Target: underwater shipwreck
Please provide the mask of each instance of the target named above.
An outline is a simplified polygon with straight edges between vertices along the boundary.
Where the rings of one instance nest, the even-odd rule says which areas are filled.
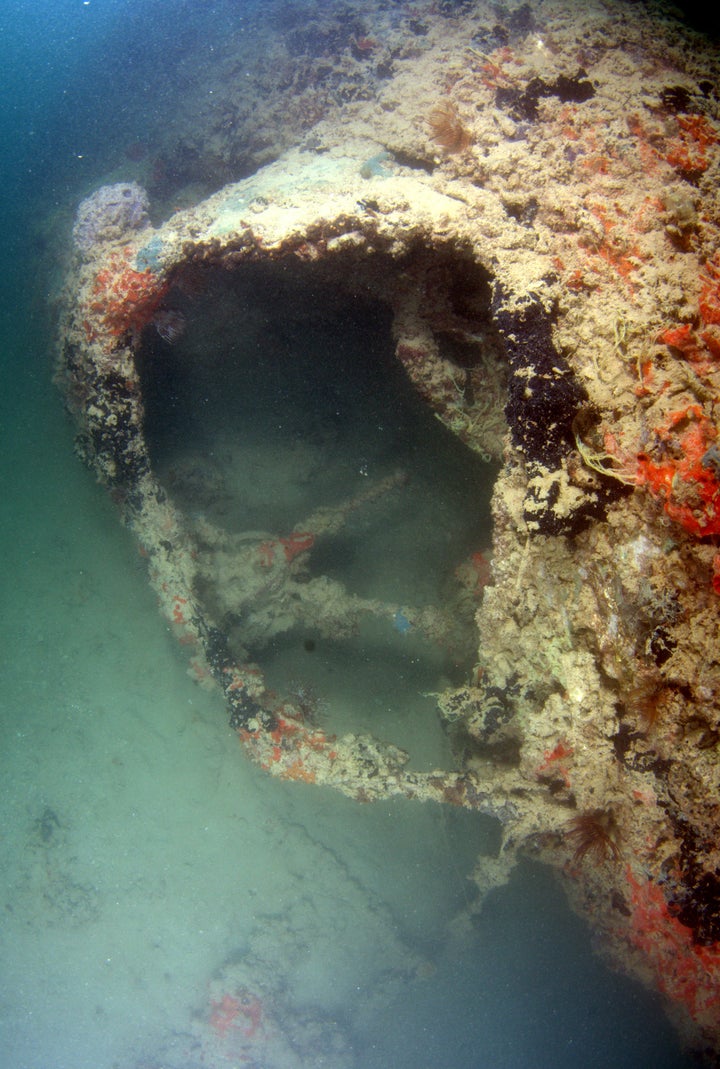
[[[378,94],[314,116],[305,138],[244,178],[153,223],[151,199],[135,181],[107,183],[78,208],[64,289],[57,380],[78,429],[77,448],[109,492],[137,542],[159,605],[200,682],[220,688],[244,753],[270,775],[333,788],[362,803],[395,796],[470,809],[496,818],[503,830],[500,856],[477,860],[478,899],[505,880],[522,854],[552,866],[606,962],[658,991],[685,1041],[712,1061],[720,1056],[720,409],[720,59],[708,40],[650,9],[626,22],[605,5],[569,19],[546,8],[540,22],[526,5],[504,20],[472,5],[439,5],[449,10],[430,17],[385,15],[354,40],[354,63],[386,67]],[[228,363],[202,363],[201,337],[241,338],[235,397],[264,354],[268,331],[287,340],[321,324],[331,308],[333,338],[371,323],[432,416],[493,471],[491,556],[482,545],[458,564],[459,590],[440,606],[359,596],[312,562],[353,517],[402,486],[403,471],[386,473],[267,530],[243,524],[242,509],[215,509],[223,482],[200,470],[178,477],[160,463],[156,440],[168,415],[167,396],[186,388],[185,405],[222,386]],[[289,630],[341,640],[367,619],[421,635],[469,664],[463,678],[436,695],[437,715],[453,746],[451,767],[417,771],[403,748],[365,731],[333,734],[314,721],[302,692],[279,694],[265,680],[260,650]],[[205,505],[194,510],[182,496],[189,481]],[[418,62],[426,64],[421,93],[414,79]]]

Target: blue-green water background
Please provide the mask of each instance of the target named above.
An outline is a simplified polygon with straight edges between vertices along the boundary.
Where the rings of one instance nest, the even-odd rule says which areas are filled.
[[[549,874],[529,865],[517,871],[508,887],[492,895],[471,934],[453,941],[447,927],[473,896],[467,875],[490,833],[470,816],[399,803],[360,807],[338,796],[268,780],[244,763],[226,723],[221,700],[195,687],[156,606],[130,537],[118,523],[111,503],[73,454],[72,431],[52,382],[55,300],[62,266],[58,235],[68,235],[77,201],[122,165],[123,145],[146,138],[173,112],[175,63],[190,52],[201,68],[252,5],[153,0],[57,0],[26,4],[6,0],[0,11],[3,239],[0,321],[2,468],[0,551],[3,645],[0,702],[0,846],[3,918],[0,930],[0,1065],[5,1069],[103,1069],[150,1066],[206,1007],[209,979],[258,927],[290,917],[296,939],[317,939],[319,912],[330,935],[320,949],[316,989],[335,992],[320,1008],[347,1024],[361,1069],[558,1069],[578,1066],[677,1069],[686,1064],[654,997],[605,969],[591,953],[589,932],[566,909]],[[373,960],[383,957],[379,941],[388,929],[430,961],[436,970],[421,983],[400,984],[382,1009],[373,1004]],[[352,968],[343,949],[349,925],[367,952]],[[348,915],[347,879],[360,886],[369,908]]]

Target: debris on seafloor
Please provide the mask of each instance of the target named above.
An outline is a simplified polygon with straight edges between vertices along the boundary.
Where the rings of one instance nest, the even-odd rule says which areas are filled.
[[[550,4],[504,17],[480,1],[443,13],[420,3],[412,15],[385,15],[385,31],[337,67],[365,86],[385,53],[393,55],[369,100],[360,93],[334,100],[303,94],[303,128],[313,139],[295,148],[285,139],[280,159],[151,229],[143,208],[123,222],[114,189],[84,209],[77,221],[78,253],[67,274],[57,377],[80,428],[78,448],[111,492],[142,547],[163,610],[200,667],[224,692],[231,720],[249,756],[275,776],[331,786],[362,802],[396,795],[463,806],[495,816],[505,826],[502,864],[478,866],[482,888],[504,879],[521,851],[540,858],[560,871],[572,905],[595,927],[605,959],[658,990],[686,1041],[711,1062],[720,1060],[720,664],[716,640],[720,610],[720,471],[717,412],[720,392],[720,59],[715,48],[658,2],[619,20],[612,0],[567,18]],[[245,541],[184,514],[154,471],[144,435],[142,385],[136,362],[144,331],[159,322],[188,278],[259,262],[377,299],[391,315],[396,355],[408,377],[448,430],[480,454],[504,458],[494,491],[491,581],[477,582],[477,660],[469,681],[438,696],[439,711],[455,748],[456,768],[419,773],[409,770],[407,753],[367,735],[332,736],[268,698],[261,670],[242,653],[262,636],[243,623],[243,608],[253,602],[253,625],[271,634],[292,607],[316,623],[339,627],[343,613],[386,613],[390,628],[432,631],[433,620],[407,605],[363,605],[319,575],[307,581],[301,570],[324,526],[316,513],[289,531]],[[254,988],[241,986],[214,995],[216,1024],[242,1033],[253,1027]],[[392,154],[387,175],[363,165]],[[105,206],[110,214],[105,229],[92,214]],[[343,521],[343,506],[326,523]]]

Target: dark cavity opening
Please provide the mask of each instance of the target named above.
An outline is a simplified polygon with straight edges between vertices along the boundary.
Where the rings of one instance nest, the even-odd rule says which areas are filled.
[[[364,622],[353,637],[338,638],[296,625],[279,631],[259,648],[240,648],[239,654],[258,659],[270,683],[281,692],[301,688],[312,715],[333,706],[328,730],[379,730],[378,718],[410,718],[391,737],[402,746],[411,732],[416,756],[422,719],[432,738],[419,748],[430,762],[442,757],[434,702],[423,694],[466,680],[478,645],[472,618],[477,605],[456,575],[471,555],[488,549],[491,538],[490,497],[497,466],[483,461],[447,430],[417,393],[395,355],[392,308],[378,293],[389,292],[399,268],[387,258],[387,290],[377,283],[379,257],[364,280],[364,264],[338,257],[310,264],[289,260],[204,269],[189,287],[186,279],[173,295],[173,311],[182,314],[182,329],[168,342],[152,326],[146,330],[138,355],[145,409],[145,433],[155,473],[193,525],[207,521],[235,534],[274,539],[305,528],[305,519],[321,507],[336,508],[401,472],[391,489],[350,512],[340,531],[317,539],[307,560],[307,577],[329,576],[357,596],[399,605],[448,607],[468,629],[462,651],[448,648],[406,627],[402,615]],[[467,267],[463,266],[454,282],[461,289],[466,285]],[[219,625],[232,633],[233,621],[228,613]]]

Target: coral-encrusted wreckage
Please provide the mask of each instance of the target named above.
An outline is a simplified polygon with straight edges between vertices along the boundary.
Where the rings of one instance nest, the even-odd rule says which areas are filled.
[[[336,74],[377,81],[374,93],[323,94],[298,143],[254,174],[151,226],[144,192],[133,182],[106,187],[80,206],[66,287],[57,378],[80,429],[78,447],[112,495],[140,545],[163,611],[200,674],[219,685],[245,752],[271,775],[330,786],[361,801],[397,796],[466,807],[496,817],[504,827],[503,855],[478,863],[477,882],[484,890],[504,877],[521,851],[556,868],[575,909],[590,921],[607,961],[660,991],[686,1040],[710,1059],[720,1056],[720,310],[720,61],[709,41],[650,6],[602,4],[571,15],[549,3],[503,9],[467,4],[368,6],[362,26],[323,36],[322,26],[342,16],[318,15],[317,33],[339,49]],[[411,772],[404,751],[367,735],[330,736],[307,719],[297,701],[271,692],[249,652],[298,621],[324,635],[349,633],[362,617],[396,616],[432,639],[462,643],[449,610],[364,601],[327,576],[308,577],[307,558],[357,510],[395,488],[392,477],[277,532],[232,532],[183,510],[155,471],[146,439],[144,390],[153,360],[167,362],[197,296],[231,275],[249,285],[289,278],[299,295],[321,291],[382,308],[390,320],[396,356],[427,405],[471,450],[503,461],[493,496],[494,541],[491,576],[476,600],[475,663],[467,682],[438,696],[438,712],[453,740],[455,768]]]

